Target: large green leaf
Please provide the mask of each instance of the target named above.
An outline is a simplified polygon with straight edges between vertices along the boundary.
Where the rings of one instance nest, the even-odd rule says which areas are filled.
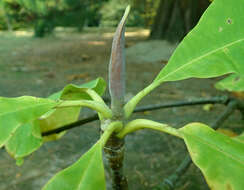
[[[19,127],[24,124],[28,123],[33,120],[36,119],[50,110],[57,105],[59,104],[57,103],[59,102],[48,99],[37,98],[28,96],[22,96],[24,97],[14,98],[6,98],[0,97],[0,147],[4,145],[8,139],[12,136],[17,129]]]
[[[207,126],[203,124],[197,123],[192,123],[180,129],[194,163],[198,166],[204,175],[208,184],[212,190],[243,190],[244,184],[244,142],[224,135],[214,131],[214,130]]]
[[[106,188],[104,170],[102,156],[102,141],[99,141],[86,153],[75,163],[71,166],[65,169],[54,176],[43,188],[43,190],[94,190],[98,189],[101,190],[105,190]]]
[[[214,77],[228,73],[234,72],[237,73],[243,72],[244,68],[243,59],[244,61],[244,19],[243,8],[244,0],[238,0],[232,1],[226,0],[215,0],[204,13],[196,27],[191,31],[179,45],[167,64],[163,70],[159,73],[154,82],[173,81],[180,80],[192,77],[205,78]]]
[[[81,108],[77,107],[72,108],[67,108],[53,109],[45,113],[44,115],[40,115],[37,120],[26,123],[20,127],[14,132],[12,132],[10,137],[6,144],[6,148],[10,155],[12,155],[15,159],[19,160],[35,151],[42,145],[43,139],[41,136],[41,132],[45,132],[76,121],[78,119]],[[70,100],[87,99],[91,99],[83,90],[89,88],[95,90],[98,94],[102,95],[106,87],[105,81],[100,78],[97,79],[92,81],[78,86],[76,85],[68,85],[61,91],[54,94],[49,97],[49,101],[62,99],[63,100]],[[59,134],[50,135],[44,138],[44,141],[50,140],[54,140],[62,136],[65,133],[63,132]]]
[[[216,88],[221,90],[236,91],[244,91],[244,72],[243,75],[233,74],[232,74],[224,79],[218,82],[215,86]]]
[[[50,99],[57,100],[61,99],[62,100],[78,100],[85,99],[90,100],[91,98],[85,91],[85,89],[91,89],[95,91],[101,96],[104,92],[106,88],[106,84],[104,80],[101,78],[97,79],[81,85],[76,85],[70,84],[64,87],[64,89],[60,91],[49,96]],[[53,110],[48,113],[44,115],[39,119],[41,130],[41,132],[46,132],[74,122],[78,119],[80,111],[81,108],[77,107],[72,107],[74,108],[60,108],[56,110]],[[45,141],[51,140],[55,140],[61,137],[65,132],[62,132],[62,133],[50,135],[45,137],[44,138]]]
[[[5,146],[7,151],[11,155],[16,159],[22,159],[23,157],[28,155],[37,149],[42,145],[42,138],[39,123],[35,121],[36,122],[33,122],[27,123],[18,128],[11,138],[8,140]]]

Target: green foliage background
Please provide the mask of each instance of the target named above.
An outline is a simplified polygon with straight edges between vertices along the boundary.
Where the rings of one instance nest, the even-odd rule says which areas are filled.
[[[103,26],[105,27],[116,26],[120,19],[121,15],[128,4],[131,4],[133,10],[128,21],[128,26],[150,26],[156,13],[156,10],[159,0],[154,1],[152,0],[145,0],[141,1],[137,0],[124,0],[120,1],[112,0],[38,0],[0,0],[0,30],[14,30],[24,28],[34,28],[35,32],[35,36],[40,37],[52,32],[56,26],[69,27],[76,27],[80,32],[84,26]]]

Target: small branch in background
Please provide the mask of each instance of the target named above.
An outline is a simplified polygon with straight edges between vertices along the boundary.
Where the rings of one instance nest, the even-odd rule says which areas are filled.
[[[188,100],[180,101],[172,103],[164,104],[158,104],[143,106],[139,107],[134,110],[135,113],[147,111],[151,111],[161,109],[169,108],[173,107],[190,106],[196,105],[211,104],[226,104],[230,101],[228,97],[226,96],[218,96],[220,97],[204,98],[193,100]],[[55,129],[45,132],[42,133],[42,136],[47,136],[53,134],[59,133],[76,127],[80,127],[80,126],[99,119],[97,114],[95,114],[89,117],[75,122],[61,127],[56,129]]]
[[[202,98],[194,100],[190,100],[180,101],[172,103],[162,104],[150,105],[137,108],[136,108],[134,112],[139,112],[150,111],[165,108],[177,107],[188,106],[198,105],[209,104],[227,104],[229,100],[228,96],[221,96],[217,97],[207,98]]]
[[[42,133],[42,136],[47,136],[52,134],[56,134],[64,131],[67,130],[77,127],[81,126],[87,123],[90,123],[91,122],[99,119],[97,114],[94,114],[94,115],[84,119],[78,121],[67,125],[62,126],[62,127],[55,129],[45,132]]]
[[[187,170],[191,164],[192,162],[191,158],[189,154],[186,155],[184,159],[174,173],[169,176],[169,177],[164,179],[163,182],[153,189],[158,190],[174,190],[176,184]],[[238,106],[238,102],[235,100],[230,100],[225,110],[214,122],[211,126],[215,130],[219,128],[223,123],[234,111]]]
[[[241,112],[242,116],[242,120],[244,120],[244,102],[240,100],[238,100],[238,105],[237,109]]]
[[[225,120],[228,119],[228,118],[234,111],[238,106],[238,102],[235,100],[231,100],[228,104],[225,110],[214,122],[211,126],[214,130],[218,129]]]

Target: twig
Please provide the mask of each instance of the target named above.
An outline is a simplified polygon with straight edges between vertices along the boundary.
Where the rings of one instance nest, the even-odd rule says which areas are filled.
[[[165,108],[177,107],[188,106],[198,105],[207,104],[227,104],[229,100],[228,96],[221,96],[217,97],[207,98],[202,98],[194,100],[190,100],[178,101],[173,103],[163,104],[150,105],[137,108],[136,108],[134,112],[137,112],[150,111]]]
[[[64,131],[70,129],[80,126],[93,121],[98,120],[98,116],[99,115],[95,114],[94,115],[84,119],[80,120],[76,122],[70,123],[72,124],[65,125],[59,128],[55,129],[45,132],[42,133],[42,136],[47,136],[53,134],[59,133]]]
[[[169,176],[169,177],[164,179],[162,183],[158,185],[155,189],[162,190],[173,190],[176,184],[183,175],[187,170],[191,164],[192,162],[191,158],[188,153],[187,155],[184,159],[174,173]],[[214,122],[211,126],[215,130],[219,128],[223,123],[233,112],[238,106],[238,102],[235,100],[231,100],[228,104],[225,110]]]
[[[226,96],[218,96],[220,97],[205,98],[193,100],[187,100],[175,102],[174,103],[150,105],[139,107],[134,110],[135,113],[139,112],[150,111],[161,109],[174,107],[189,106],[207,104],[226,104],[229,102],[229,98]],[[95,114],[91,116],[82,120],[60,127],[59,128],[48,131],[42,133],[42,136],[47,136],[53,134],[59,133],[63,131],[68,130],[73,128],[78,127],[85,124],[93,121],[98,120],[98,116],[99,115]]]

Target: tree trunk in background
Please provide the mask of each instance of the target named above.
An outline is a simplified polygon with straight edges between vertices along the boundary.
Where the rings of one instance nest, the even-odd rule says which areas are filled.
[[[8,31],[10,32],[14,31],[13,30],[10,20],[11,20],[9,15],[6,13],[4,5],[2,6],[2,10],[4,17],[5,21],[7,25]]]
[[[196,25],[199,19],[209,4],[209,0],[160,0],[159,6],[157,10],[157,13],[154,20],[154,24],[152,26],[150,35],[150,39],[165,39],[172,42],[181,41],[186,34]]]

